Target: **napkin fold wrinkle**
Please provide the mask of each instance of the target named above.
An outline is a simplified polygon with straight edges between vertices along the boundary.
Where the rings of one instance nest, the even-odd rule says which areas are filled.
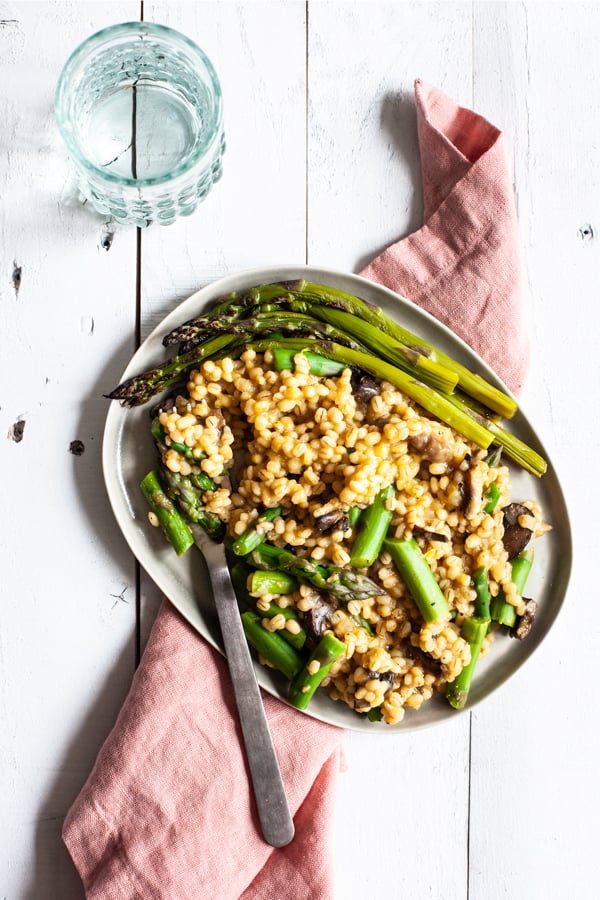
[[[458,105],[441,91],[421,80],[416,80],[415,90],[425,223],[420,229],[388,247],[360,273],[406,297],[449,327],[477,352],[514,393],[520,393],[529,362],[530,350],[522,306],[522,271],[516,206],[502,133],[480,115]]]
[[[274,850],[261,839],[226,662],[164,599],[121,712],[63,826],[63,838],[82,879],[88,900],[291,900],[331,900],[334,896],[332,846],[333,813],[339,773],[344,766],[343,745],[344,731],[301,714],[269,695],[263,698],[295,823],[296,837],[287,847]],[[523,331],[520,301],[520,258],[516,210],[500,131],[480,116],[456,104],[441,91],[417,79],[415,88],[425,219],[424,227],[388,247],[361,274],[407,297],[453,329],[482,356],[514,392],[520,388],[528,362],[528,344]]]

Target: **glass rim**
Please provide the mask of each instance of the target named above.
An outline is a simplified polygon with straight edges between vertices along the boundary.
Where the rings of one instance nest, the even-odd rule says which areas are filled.
[[[151,186],[170,185],[189,172],[221,139],[223,118],[221,85],[215,68],[209,57],[194,41],[175,29],[157,23],[140,21],[131,21],[105,27],[89,36],[72,51],[60,72],[54,97],[54,111],[58,128],[69,153],[79,165],[92,175],[99,177],[102,181],[123,187],[136,189]],[[68,81],[77,72],[80,64],[94,47],[100,47],[115,38],[143,33],[176,40],[200,60],[208,74],[215,102],[208,129],[208,138],[201,140],[187,159],[165,176],[139,179],[116,175],[93,163],[80,151],[78,143],[72,138],[72,130],[66,113]]]

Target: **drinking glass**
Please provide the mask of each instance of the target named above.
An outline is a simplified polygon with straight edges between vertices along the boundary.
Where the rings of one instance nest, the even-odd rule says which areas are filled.
[[[221,176],[225,144],[220,83],[214,67],[202,49],[184,35],[166,26],[147,22],[128,22],[105,28],[85,40],[69,57],[59,78],[55,99],[55,115],[82,194],[100,213],[111,216],[115,222],[143,227],[154,223],[169,224],[179,216],[191,214]]]

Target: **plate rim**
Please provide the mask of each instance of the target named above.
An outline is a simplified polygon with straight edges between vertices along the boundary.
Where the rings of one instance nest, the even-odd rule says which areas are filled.
[[[330,715],[311,705],[307,710],[298,712],[338,728],[362,733],[395,735],[412,733],[443,725],[476,708],[488,697],[502,689],[531,658],[553,628],[564,606],[572,569],[573,541],[571,525],[563,489],[552,460],[522,404],[497,374],[467,342],[444,323],[406,297],[387,287],[357,274],[317,265],[290,263],[236,270],[209,282],[179,302],[156,324],[130,358],[120,378],[118,384],[141,370],[140,362],[151,346],[160,340],[157,351],[167,358],[171,355],[162,346],[162,337],[174,325],[191,318],[194,306],[199,310],[217,298],[235,289],[246,288],[262,283],[300,278],[323,284],[343,282],[345,290],[361,297],[361,287],[367,293],[381,294],[394,307],[398,305],[439,332],[466,357],[480,375],[518,401],[518,414],[535,439],[536,446],[548,461],[548,472],[553,475],[563,518],[562,527],[566,534],[568,546],[563,548],[563,576],[556,610],[544,633],[507,675],[460,710],[451,709],[437,719],[419,721],[419,709],[396,725],[366,722],[343,704],[337,704],[328,697],[324,700],[334,708]],[[141,531],[143,525],[132,516],[124,522],[118,496],[127,504],[128,494],[119,473],[112,471],[115,453],[121,454],[119,423],[129,411],[116,400],[111,400],[107,411],[102,439],[102,470],[106,490],[113,515],[130,550],[148,576],[185,620],[216,650],[224,656],[223,648],[212,638],[206,626],[201,630],[188,612],[166,592],[145,563],[146,557],[137,541],[132,544],[129,527],[133,523],[132,532]],[[291,709],[295,709],[267,678],[265,668],[254,660],[258,681],[263,689]],[[336,721],[335,707],[344,707],[339,718],[349,721]],[[148,408],[146,404],[137,409]]]

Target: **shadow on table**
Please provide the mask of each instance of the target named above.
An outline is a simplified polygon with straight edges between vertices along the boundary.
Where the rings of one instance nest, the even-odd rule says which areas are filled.
[[[399,240],[420,228],[423,223],[423,208],[421,184],[421,165],[417,129],[417,118],[414,97],[412,91],[403,93],[390,93],[384,96],[381,104],[380,119],[381,131],[388,137],[395,156],[399,157],[410,174],[410,178],[413,188],[408,211],[399,209],[398,214],[399,229],[404,225],[404,234],[398,233],[394,240]],[[372,250],[357,260],[355,271],[359,272],[384,250],[388,243]]]

